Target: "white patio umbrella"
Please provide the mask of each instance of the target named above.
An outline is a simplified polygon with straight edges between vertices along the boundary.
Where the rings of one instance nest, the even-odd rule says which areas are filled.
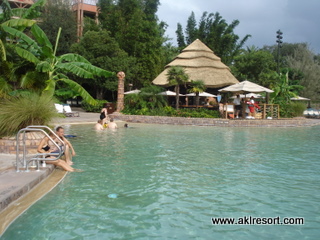
[[[311,99],[298,96],[297,97],[289,98],[292,100],[305,101],[310,101]]]
[[[259,85],[246,80],[244,81],[224,88],[223,88],[218,91],[221,92],[228,92],[247,93],[258,93],[265,92],[270,93],[275,92],[272,90]]]
[[[162,92],[157,95],[173,96],[176,96],[176,92],[171,91],[167,90],[167,91]],[[179,94],[179,96],[185,96],[183,94]]]
[[[201,92],[200,94],[199,92],[199,97],[216,97],[218,96],[205,92]],[[190,94],[186,94],[185,96],[196,96],[196,93],[188,93]]]
[[[130,94],[137,94],[141,92],[140,90],[136,89],[135,90],[124,92],[125,95]]]
[[[255,98],[265,98],[261,96],[263,95],[253,93],[249,93],[247,94],[243,95],[245,94],[240,94],[240,98],[251,98],[253,96]],[[232,99],[236,98],[236,96],[233,96],[229,98],[234,98]]]

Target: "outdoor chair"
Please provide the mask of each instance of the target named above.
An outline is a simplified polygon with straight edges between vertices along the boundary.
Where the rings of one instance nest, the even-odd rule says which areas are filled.
[[[230,103],[227,104],[223,106],[224,115],[227,119],[228,117],[228,116],[232,119],[234,119],[235,112],[234,109],[234,105],[232,104],[228,104]]]
[[[56,103],[54,104],[56,109],[58,113],[64,113],[64,108],[62,104],[58,104]]]
[[[70,105],[66,104],[62,106],[64,107],[63,108],[65,116],[70,117],[79,117],[79,112],[73,112],[71,109]]]

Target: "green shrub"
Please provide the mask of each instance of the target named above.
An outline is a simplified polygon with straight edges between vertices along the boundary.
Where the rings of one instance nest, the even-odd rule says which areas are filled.
[[[303,116],[303,112],[306,108],[306,104],[305,103],[297,102],[292,102],[288,104],[281,104],[280,107],[280,116],[284,118],[289,118]]]
[[[87,101],[82,101],[82,108],[87,112],[96,112],[96,113],[100,112],[102,108],[103,108],[105,103],[107,103],[107,101],[105,100],[96,100],[98,104],[94,105],[92,105],[86,102]]]
[[[0,137],[8,136],[12,136],[16,134],[19,130],[30,125],[48,125],[53,118],[59,116],[56,111],[54,104],[51,97],[47,96],[40,96],[34,93],[30,93],[28,96],[20,97],[16,97],[8,99],[2,100],[0,104]]]
[[[150,109],[146,108],[137,109],[133,109],[129,107],[127,107],[121,112],[128,115],[139,115],[158,116],[162,116],[181,117],[202,118],[218,118],[220,117],[219,112],[215,110],[211,110],[203,108],[195,109],[181,109],[177,110],[169,106],[166,106],[162,108]]]

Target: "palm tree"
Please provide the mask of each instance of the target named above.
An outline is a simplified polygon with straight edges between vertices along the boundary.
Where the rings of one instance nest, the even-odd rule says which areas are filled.
[[[206,87],[203,81],[201,80],[197,80],[195,81],[191,81],[191,89],[189,89],[189,92],[197,94],[196,95],[196,106],[198,109],[199,101],[199,93],[201,93],[205,91],[206,89]]]
[[[16,40],[17,43],[13,45],[16,53],[23,59],[33,64],[34,70],[27,73],[24,77],[21,83],[21,87],[34,88],[41,86],[38,81],[41,81],[42,85],[41,89],[43,94],[47,94],[53,97],[57,82],[61,81],[67,84],[70,88],[78,93],[84,100],[90,104],[95,104],[96,102],[86,90],[79,84],[66,76],[72,74],[84,78],[92,78],[96,76],[101,77],[109,77],[115,74],[94,66],[87,60],[83,57],[77,54],[65,54],[60,56],[56,56],[61,29],[60,27],[57,35],[55,47],[54,48],[40,27],[30,20],[23,21],[23,19],[17,19],[20,20],[22,26],[27,22],[31,26],[30,31],[28,34],[33,36],[33,39],[20,30],[12,27],[14,22],[15,26],[19,26],[19,23],[10,20],[1,25],[2,30],[8,34],[12,40]]]
[[[175,86],[176,98],[176,109],[179,109],[179,99],[180,85],[185,84],[186,84],[189,78],[188,73],[187,75],[182,67],[174,66],[168,70],[167,77],[168,81],[170,86]]]

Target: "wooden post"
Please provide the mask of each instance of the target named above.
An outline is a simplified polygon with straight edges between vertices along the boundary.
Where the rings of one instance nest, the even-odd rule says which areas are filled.
[[[117,107],[116,112],[121,112],[124,108],[124,83],[125,73],[123,72],[119,72],[117,73],[118,81],[118,88],[117,103]]]

